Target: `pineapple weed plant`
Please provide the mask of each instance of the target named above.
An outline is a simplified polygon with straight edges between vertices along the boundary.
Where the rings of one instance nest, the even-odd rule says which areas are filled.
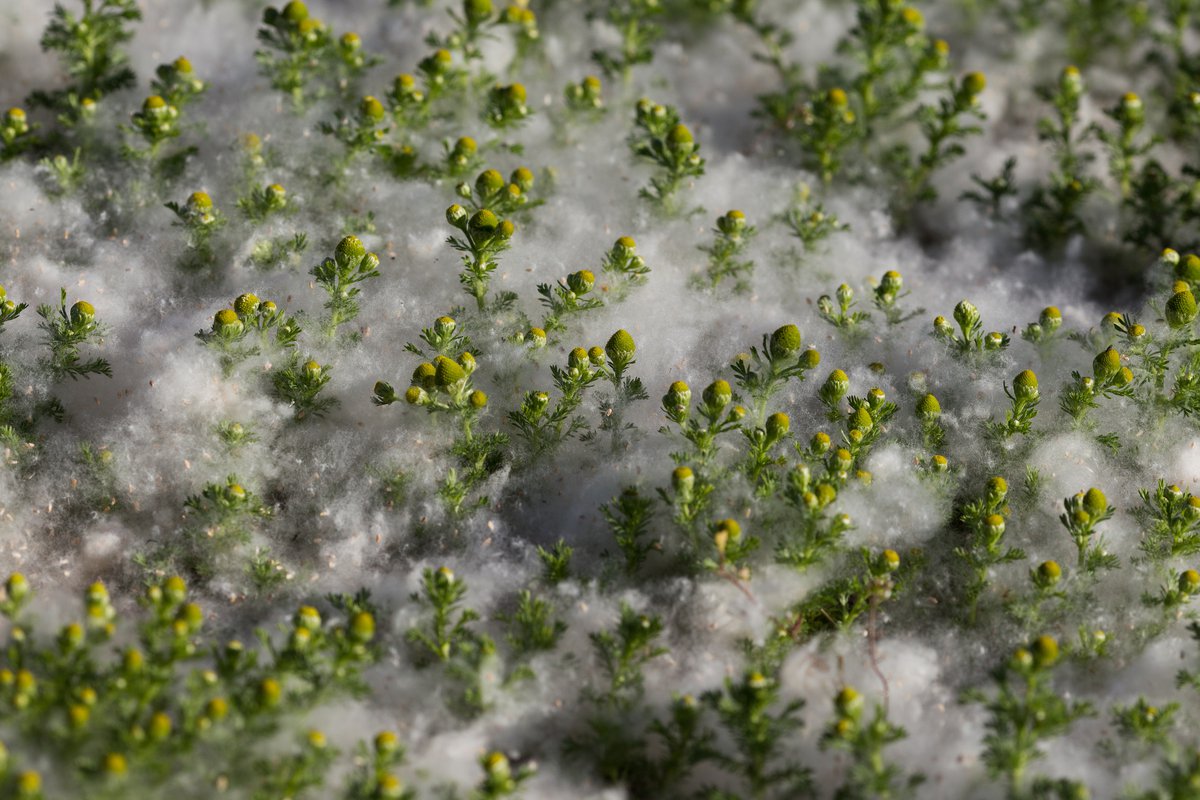
[[[133,0],[69,0],[6,9],[16,53],[39,44],[45,64],[23,97],[17,71],[0,124],[0,180],[8,187],[0,236],[0,431],[5,572],[0,611],[0,798],[224,796],[246,798],[660,797],[673,798],[1191,798],[1200,793],[1200,618],[1200,495],[1193,495],[1199,399],[1200,56],[1193,0],[1091,3],[833,1],[796,8],[763,0],[361,2],[350,29],[335,4],[139,4]],[[190,26],[228,43],[229,54],[152,64],[150,52],[202,43]],[[716,71],[700,55],[717,39],[736,44]],[[752,86],[750,107],[721,105]]]

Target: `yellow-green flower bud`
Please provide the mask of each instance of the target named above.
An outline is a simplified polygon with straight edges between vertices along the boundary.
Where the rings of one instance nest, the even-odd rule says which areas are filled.
[[[383,119],[385,112],[382,104],[378,99],[369,95],[364,97],[360,102],[359,113],[364,119],[377,122]]]
[[[1180,329],[1191,323],[1197,315],[1197,307],[1195,298],[1191,291],[1185,289],[1174,294],[1167,301],[1164,312],[1165,319],[1172,329]]]
[[[1003,477],[995,476],[989,479],[987,486],[987,493],[990,500],[994,503],[1002,501],[1007,495],[1008,486],[1006,481]]]
[[[672,487],[677,494],[686,496],[690,494],[694,486],[695,478],[693,470],[689,467],[685,466],[680,466],[675,468],[672,474]]]
[[[1030,370],[1025,370],[1017,374],[1013,381],[1013,389],[1015,397],[1019,400],[1024,401],[1029,401],[1039,397],[1039,389],[1038,380],[1034,372]]]
[[[997,537],[1003,534],[1006,526],[1003,516],[996,514],[991,514],[984,521],[985,526],[989,534],[993,537]]]
[[[1031,649],[1034,663],[1039,668],[1044,669],[1052,666],[1057,662],[1059,655],[1059,647],[1057,642],[1052,636],[1044,635],[1037,638],[1032,645]]]
[[[864,705],[864,698],[853,688],[847,685],[838,694],[835,698],[835,708],[839,714],[852,717],[858,717],[861,712]]]
[[[1036,580],[1039,586],[1046,587],[1050,587],[1056,585],[1061,578],[1062,572],[1060,565],[1056,562],[1052,560],[1048,560],[1039,565],[1036,571]]]
[[[775,359],[781,359],[789,357],[795,354],[800,350],[802,342],[802,336],[797,326],[793,324],[787,324],[776,329],[771,335],[769,347],[769,355]]]
[[[357,641],[363,643],[367,642],[374,638],[375,632],[375,620],[372,614],[366,611],[362,611],[355,614],[351,621],[350,628],[350,634]]]
[[[235,337],[241,334],[245,328],[236,311],[232,309],[223,309],[215,314],[212,328],[214,333],[222,337]]]
[[[233,308],[237,315],[242,317],[247,316],[253,313],[258,309],[259,303],[259,298],[251,293],[244,293],[234,300]]]
[[[472,408],[478,410],[485,408],[488,402],[488,397],[482,390],[473,390],[469,395],[468,400]]]
[[[567,284],[569,289],[577,295],[583,295],[591,291],[594,285],[595,278],[594,274],[589,270],[583,269],[570,274],[567,278]]]
[[[1093,487],[1087,490],[1083,497],[1082,502],[1083,508],[1093,517],[1098,517],[1104,514],[1108,509],[1108,502],[1104,493],[1097,488]]]
[[[30,587],[28,581],[22,573],[12,573],[8,578],[5,584],[5,590],[8,599],[15,603],[20,603],[30,594]]]
[[[1187,595],[1195,594],[1200,587],[1200,573],[1193,569],[1188,569],[1179,575],[1178,585],[1178,589],[1180,593]]]
[[[924,421],[931,422],[937,419],[941,413],[940,401],[932,394],[926,394],[918,401],[917,408],[917,415]]]
[[[710,384],[703,392],[703,401],[708,408],[715,412],[719,412],[725,408],[732,400],[732,389],[727,381],[721,379],[717,379]]]
[[[475,184],[475,190],[483,198],[489,197],[499,192],[505,187],[506,183],[501,173],[493,169],[489,169],[482,172],[477,178]]]
[[[694,148],[694,138],[689,128],[685,125],[681,123],[674,126],[668,133],[666,140],[667,147],[670,151],[678,153],[690,153]]]
[[[781,412],[777,412],[768,417],[766,424],[766,431],[768,439],[772,441],[777,441],[788,434],[790,430],[790,417],[785,413]]]
[[[1052,333],[1060,327],[1062,322],[1061,312],[1056,306],[1048,306],[1042,310],[1039,316],[1039,323],[1046,332]]]
[[[432,363],[426,362],[418,365],[414,371],[411,379],[413,384],[427,390],[432,389],[437,385],[437,367]]]
[[[511,173],[510,182],[519,188],[524,193],[531,191],[535,183],[535,177],[530,169],[523,167],[518,167]]]
[[[963,78],[961,84],[964,92],[969,96],[974,97],[982,93],[986,87],[986,77],[982,72],[974,71],[966,74]]]
[[[468,223],[468,231],[472,237],[479,238],[487,238],[495,235],[499,226],[500,222],[494,213],[486,209],[481,209],[474,214],[470,219]]]
[[[633,337],[625,329],[620,329],[612,334],[605,346],[605,350],[609,358],[614,361],[622,361],[630,358],[636,353],[636,347]]]
[[[95,310],[91,303],[81,300],[73,304],[70,309],[70,318],[72,325],[79,326],[90,324],[94,319],[95,315]]]
[[[446,210],[446,219],[452,226],[459,227],[467,220],[468,216],[467,211],[461,205],[453,204]]]
[[[447,388],[452,386],[465,379],[467,375],[462,366],[453,360],[445,356],[438,356],[435,360],[435,382],[438,387]]]
[[[588,349],[588,359],[591,365],[597,367],[601,367],[605,365],[606,361],[606,352],[604,348],[598,346],[594,346]]]
[[[535,348],[540,348],[545,346],[547,342],[547,335],[544,329],[536,327],[532,327],[525,335],[525,341]]]
[[[1104,383],[1114,378],[1119,372],[1121,368],[1121,355],[1114,347],[1110,346],[1093,359],[1093,372],[1097,381]]]

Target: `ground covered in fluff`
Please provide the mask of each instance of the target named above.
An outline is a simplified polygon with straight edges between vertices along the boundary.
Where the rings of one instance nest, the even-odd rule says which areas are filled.
[[[1199,340],[1195,331],[1200,205],[1200,44],[1193,0],[1026,2],[1022,0],[525,0],[292,2],[272,8],[254,0],[5,0],[0,14],[0,176],[0,578],[0,798],[905,798],[1200,797],[1200,630],[1189,600],[1200,590]]]

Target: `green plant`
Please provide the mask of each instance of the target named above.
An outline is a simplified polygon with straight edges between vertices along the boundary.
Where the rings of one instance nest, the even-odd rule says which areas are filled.
[[[53,379],[60,380],[64,377],[75,379],[96,374],[112,377],[112,369],[108,361],[99,357],[83,361],[80,350],[84,344],[92,343],[103,334],[102,326],[96,319],[94,307],[89,302],[81,300],[73,303],[68,311],[66,301],[67,293],[64,287],[60,293],[60,303],[58,309],[46,304],[39,305],[37,312],[42,319],[39,328],[46,334],[46,344],[51,352],[45,364]],[[7,309],[3,309],[4,322],[14,318],[22,306],[13,313]]]
[[[1000,423],[989,420],[986,424],[988,434],[999,439],[1007,439],[1019,434],[1028,436],[1032,429],[1032,423],[1037,414],[1037,407],[1040,402],[1040,396],[1037,377],[1032,370],[1023,370],[1014,377],[1012,390],[1005,384],[1005,393],[1011,402],[1011,408],[1006,412],[1005,421]]]
[[[1154,489],[1139,489],[1138,494],[1143,504],[1133,512],[1143,527],[1143,536],[1140,547],[1148,558],[1159,561],[1178,556],[1190,556],[1200,552],[1200,497],[1196,497],[1173,484],[1169,486],[1160,478]]]
[[[777,328],[772,334],[763,334],[761,351],[753,346],[748,356],[740,356],[731,366],[738,386],[749,394],[753,402],[753,420],[761,425],[765,420],[765,408],[767,403],[791,379],[803,381],[806,373],[820,364],[820,353],[813,347],[801,351],[802,337],[797,325],[787,324]]]
[[[212,242],[213,235],[225,224],[225,217],[214,205],[208,193],[202,191],[192,192],[184,204],[169,202],[164,205],[174,213],[177,219],[173,224],[184,228],[187,234],[186,248],[193,253],[184,262],[184,266],[211,266],[215,261],[216,256]]]
[[[723,280],[729,279],[734,282],[734,292],[743,293],[749,290],[748,278],[754,267],[753,261],[741,258],[742,253],[756,233],[754,226],[748,225],[745,215],[740,210],[731,210],[717,218],[713,244],[699,248],[708,255],[708,263],[703,276],[697,276],[694,283],[716,291]]]
[[[1002,546],[1007,526],[1005,518],[1008,512],[1006,501],[1008,490],[1007,482],[1001,477],[997,476],[990,479],[983,497],[967,504],[958,516],[967,533],[966,543],[954,549],[955,555],[964,561],[970,571],[970,578],[964,590],[966,605],[966,618],[973,624],[976,620],[979,600],[987,587],[989,574],[996,566],[1022,560],[1027,556],[1020,548]]]
[[[254,53],[261,71],[270,81],[273,88],[286,94],[290,99],[295,110],[302,110],[308,102],[321,96],[324,88],[311,85],[327,63],[333,52],[332,34],[321,20],[309,15],[306,5],[298,0],[291,0],[281,9],[270,6],[265,9],[257,36],[263,48]]]
[[[463,253],[462,261],[465,268],[459,278],[464,290],[476,300],[478,310],[482,312],[487,306],[486,300],[492,274],[497,267],[496,256],[508,248],[514,231],[514,224],[508,220],[502,220],[489,209],[481,209],[470,215],[461,205],[455,204],[447,208],[446,217],[449,224],[461,232],[462,237],[450,236],[447,241],[454,249]],[[502,295],[495,300],[498,306],[512,302],[510,297]]]
[[[1050,143],[1056,164],[1047,185],[1038,186],[1025,202],[1026,234],[1031,242],[1041,247],[1057,246],[1072,235],[1084,232],[1081,210],[1088,197],[1098,186],[1098,180],[1086,174],[1086,168],[1093,158],[1092,154],[1081,149],[1091,134],[1090,128],[1077,133],[1080,103],[1084,93],[1083,81],[1078,68],[1067,66],[1054,87],[1042,87],[1038,93],[1055,108],[1055,119],[1046,118],[1039,121],[1039,138]]]
[[[30,124],[25,111],[18,107],[13,107],[6,110],[0,129],[0,163],[14,159],[33,146],[36,140],[34,134],[35,126]]]
[[[821,738],[821,749],[840,749],[849,753],[851,760],[845,779],[835,796],[839,800],[867,800],[871,798],[900,798],[912,796],[917,786],[925,780],[919,772],[905,778],[901,766],[885,761],[883,748],[908,737],[904,728],[889,723],[885,707],[876,704],[870,721],[863,718],[865,700],[853,687],[845,686],[834,699],[835,714]]]
[[[273,371],[271,375],[275,396],[294,409],[294,420],[299,421],[321,416],[340,403],[336,398],[320,397],[321,393],[330,380],[329,365],[322,365],[310,358],[302,364],[294,353],[285,365]]]
[[[1007,334],[999,332],[984,333],[978,309],[967,300],[962,300],[955,306],[953,317],[959,328],[960,333],[955,330],[944,317],[939,315],[934,319],[933,332],[935,337],[945,342],[952,352],[961,358],[976,359],[985,354],[995,354],[1009,346],[1011,340]]]
[[[591,56],[608,78],[620,77],[628,81],[631,69],[636,65],[650,63],[653,58],[655,44],[662,34],[662,28],[654,21],[654,17],[663,12],[663,4],[658,0],[620,0],[604,6],[604,19],[617,30],[621,38],[620,50],[615,53],[602,50],[594,50]]]
[[[1101,569],[1110,570],[1120,567],[1118,557],[1106,551],[1102,537],[1097,536],[1097,526],[1112,517],[1115,511],[1102,491],[1094,487],[1064,499],[1064,512],[1059,518],[1078,550],[1078,567],[1092,574]]]
[[[826,212],[822,203],[813,201],[811,189],[807,183],[801,183],[794,189],[792,202],[779,218],[795,238],[799,239],[806,252],[811,252],[833,234],[849,230],[850,226],[840,221],[837,216]]]
[[[105,96],[134,85],[136,77],[121,46],[134,37],[128,25],[141,20],[142,16],[135,0],[82,0],[82,13],[76,15],[60,4],[56,4],[40,41],[43,50],[57,52],[71,83],[65,88],[51,92],[37,91],[30,96],[29,103],[60,111],[75,119],[81,115],[81,104],[86,101],[94,103]]]
[[[239,363],[265,350],[281,354],[293,349],[302,330],[294,316],[289,316],[272,301],[261,301],[253,293],[245,293],[236,298],[231,307],[215,313],[211,329],[199,331],[195,336],[205,345],[219,354],[221,366],[226,377],[230,376]]]
[[[443,566],[436,570],[428,568],[422,572],[422,592],[412,597],[430,608],[431,616],[427,622],[410,628],[406,634],[407,640],[420,650],[425,659],[431,659],[445,667],[449,676],[459,684],[461,694],[452,700],[452,707],[469,716],[482,711],[486,706],[481,673],[485,665],[494,655],[495,645],[489,637],[472,629],[470,624],[480,619],[477,611],[461,606],[467,590],[466,584],[449,569]]]
[[[285,188],[276,182],[259,188],[252,189],[249,194],[238,199],[237,205],[248,221],[257,224],[262,223],[271,215],[291,210]]]
[[[482,114],[483,121],[494,129],[501,130],[517,127],[524,124],[532,113],[526,102],[527,98],[525,86],[519,82],[510,84],[497,84],[490,89]]]
[[[171,106],[180,109],[201,96],[208,88],[206,82],[195,76],[192,65],[187,58],[180,56],[171,63],[159,65],[156,69],[156,78],[150,83],[153,94],[160,96]]]
[[[963,694],[963,700],[982,704],[988,714],[983,760],[992,776],[1005,780],[1010,796],[1023,796],[1027,790],[1026,770],[1032,762],[1042,757],[1041,742],[1062,734],[1078,719],[1093,714],[1091,704],[1063,699],[1050,685],[1053,670],[1059,660],[1059,645],[1051,636],[1041,636],[1027,647],[1017,648],[1013,655],[994,671],[995,691],[969,690]]]
[[[837,306],[829,295],[821,295],[816,302],[818,313],[822,319],[841,331],[852,334],[860,330],[859,325],[870,318],[869,312],[851,311],[855,303],[853,289],[843,282],[836,290]]]
[[[600,356],[594,362],[588,350],[577,346],[569,353],[567,367],[551,366],[551,375],[560,397],[551,408],[549,394],[543,391],[526,391],[520,408],[509,413],[508,418],[535,459],[559,447],[563,442],[581,435],[588,428],[586,419],[576,413],[584,398],[585,391],[608,374],[603,367],[605,352],[600,348],[592,348]]]
[[[781,792],[786,796],[797,796],[811,791],[812,779],[810,770],[783,757],[783,747],[787,737],[802,727],[803,723],[799,715],[805,703],[802,699],[789,700],[777,711],[771,710],[781,701],[778,681],[752,670],[743,674],[740,679],[726,678],[724,690],[708,692],[703,697],[704,702],[714,711],[731,738],[733,746],[731,751],[721,748],[715,748],[711,758],[725,771],[736,777],[738,784],[748,793],[744,796],[760,800]],[[713,796],[730,799],[739,795],[722,793]]]
[[[890,270],[885,272],[873,290],[873,301],[876,308],[882,312],[889,325],[898,325],[924,313],[925,309],[921,308],[906,312],[896,303],[910,293],[903,290],[903,277],[897,270]]]
[[[325,305],[328,314],[323,324],[323,331],[329,339],[334,337],[339,326],[354,319],[360,311],[358,298],[362,291],[361,283],[379,277],[379,259],[377,255],[368,252],[360,239],[351,235],[343,238],[336,247],[334,257],[325,259],[310,271],[316,282],[329,295]]]
[[[704,175],[704,160],[699,154],[699,148],[690,129],[681,122],[677,111],[672,107],[654,103],[643,97],[636,105],[635,132],[629,137],[629,147],[635,156],[649,162],[657,168],[657,174],[651,178],[650,187],[639,190],[639,196],[652,203],[663,213],[673,216],[678,210],[676,195],[686,179]]]
[[[629,709],[642,694],[644,681],[643,667],[651,661],[669,652],[667,648],[655,644],[663,629],[663,621],[657,616],[638,613],[629,604],[622,603],[617,624],[613,630],[600,630],[588,635],[603,673],[607,680],[607,685],[592,692],[593,698],[597,704],[617,709]]]

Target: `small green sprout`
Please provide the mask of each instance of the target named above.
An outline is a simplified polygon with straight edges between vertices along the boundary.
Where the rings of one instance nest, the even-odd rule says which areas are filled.
[[[336,246],[334,256],[313,267],[310,273],[328,295],[325,305],[328,315],[322,327],[328,339],[334,337],[339,326],[354,319],[360,311],[358,298],[362,291],[361,283],[379,276],[379,259],[377,255],[368,252],[360,239],[351,235],[343,238]]]
[[[753,261],[741,258],[742,253],[756,233],[756,229],[747,223],[744,213],[735,209],[717,218],[713,244],[699,248],[708,255],[708,264],[702,276],[696,276],[695,284],[717,291],[723,279],[733,280],[735,293],[743,293],[749,290],[748,278],[754,267]]]
[[[497,84],[489,91],[482,115],[483,121],[494,129],[501,130],[517,127],[525,123],[533,111],[527,105],[526,89],[520,82],[510,84]]]
[[[509,632],[506,639],[517,659],[524,659],[536,653],[551,651],[556,647],[562,635],[567,630],[567,624],[560,619],[555,618],[552,603],[534,596],[532,592],[526,589],[520,592],[517,608],[510,614],[498,618],[509,623]]]
[[[480,765],[485,775],[472,794],[472,800],[495,800],[516,795],[522,783],[531,777],[536,773],[536,764],[532,763],[523,764],[514,769],[508,758],[502,753],[496,751],[480,757]]]
[[[1109,170],[1112,177],[1117,183],[1121,198],[1126,201],[1132,195],[1135,170],[1135,159],[1145,155],[1159,143],[1160,137],[1152,136],[1141,142],[1137,141],[1145,123],[1145,113],[1141,99],[1136,93],[1126,92],[1115,105],[1104,112],[1118,127],[1117,132],[1110,132],[1097,125],[1093,126],[1093,133],[1105,146],[1109,153]]]
[[[686,461],[702,467],[712,460],[716,452],[717,439],[719,435],[740,429],[746,410],[742,405],[732,404],[733,394],[730,384],[721,378],[714,381],[703,391],[701,403],[696,407],[696,411],[703,420],[704,425],[692,416],[691,390],[685,382],[677,381],[671,384],[662,400],[662,409],[666,417],[678,427],[679,434],[692,445],[691,453],[675,453],[671,455],[677,462]],[[669,433],[670,429],[664,426],[659,432]]]
[[[958,198],[970,201],[993,219],[1000,219],[1006,210],[1007,201],[1019,194],[1015,174],[1017,159],[1010,156],[1004,162],[1000,172],[994,178],[986,179],[973,172],[970,177],[976,189],[965,190]]]
[[[826,212],[822,203],[812,201],[812,191],[807,183],[801,183],[794,189],[792,202],[780,218],[792,235],[799,240],[806,252],[811,252],[833,234],[849,230],[850,225],[840,222],[837,216]]]
[[[564,317],[603,307],[604,301],[596,296],[590,296],[595,282],[595,275],[589,270],[579,270],[558,281],[556,285],[545,283],[538,285],[537,290],[543,304],[547,309],[547,315],[542,324],[542,330],[549,332],[567,330],[563,321]]]
[[[601,506],[600,511],[612,533],[616,544],[624,559],[624,571],[627,576],[635,576],[650,553],[662,548],[660,542],[646,540],[653,514],[653,500],[640,494],[635,486],[629,486],[609,502]]]
[[[199,266],[210,266],[215,262],[216,256],[212,242],[213,234],[225,225],[225,218],[214,205],[210,195],[203,191],[196,191],[191,194],[183,204],[169,202],[164,205],[174,213],[177,219],[174,225],[184,228],[187,234],[186,247],[194,254],[184,263]]]
[[[1097,536],[1097,526],[1112,517],[1115,512],[1102,491],[1094,487],[1064,499],[1064,512],[1059,518],[1078,550],[1078,567],[1094,575],[1099,569],[1112,570],[1119,566],[1118,557],[1106,551],[1102,537]]]
[[[36,311],[43,321],[38,326],[46,333],[46,344],[50,351],[49,357],[45,363],[52,377],[57,380],[67,377],[74,379],[97,374],[112,378],[112,368],[107,360],[98,357],[90,360],[81,360],[80,349],[82,345],[92,342],[102,334],[102,326],[96,319],[95,310],[91,303],[81,300],[74,303],[69,310],[66,304],[67,291],[64,287],[60,293],[60,303],[57,310],[48,304],[41,304]],[[12,314],[8,319],[15,318],[16,314]]]
[[[479,312],[484,311],[491,277],[497,266],[496,256],[508,248],[514,231],[514,224],[508,220],[502,220],[490,210],[482,209],[471,215],[460,205],[454,204],[447,209],[446,218],[449,224],[461,232],[462,237],[450,236],[447,241],[454,249],[463,253],[462,260],[464,269],[460,276],[460,282],[466,292],[475,298]]]
[[[345,153],[338,163],[335,171],[338,175],[359,155],[374,150],[380,146],[389,129],[382,126],[386,111],[381,102],[372,95],[363,96],[354,112],[339,110],[335,115],[333,121],[322,121],[317,128],[325,135],[333,137],[343,145]]]
[[[256,224],[260,224],[273,214],[277,214],[291,209],[285,188],[276,182],[259,188],[252,189],[249,194],[238,199],[237,205],[247,220]]]
[[[467,591],[466,583],[444,565],[436,570],[428,568],[423,571],[421,592],[412,597],[430,608],[431,616],[427,622],[412,627],[407,631],[406,639],[421,651],[422,656],[444,666],[449,676],[459,684],[461,695],[453,699],[451,707],[467,715],[477,714],[485,708],[482,671],[495,652],[495,644],[487,635],[476,632],[469,626],[481,618],[474,609],[461,607]]]
[[[967,300],[962,300],[955,306],[953,317],[961,333],[957,332],[943,316],[936,316],[933,325],[933,333],[935,337],[944,341],[953,353],[963,358],[976,358],[983,354],[994,354],[1008,347],[1011,341],[1008,335],[1000,332],[984,333],[978,309]]]
[[[459,52],[465,62],[477,61],[484,57],[480,46],[485,39],[492,38],[489,30],[504,23],[504,15],[495,9],[492,0],[463,0],[460,11],[449,10],[448,14],[455,26],[451,33],[443,37],[431,34],[425,39],[428,45],[446,50]]]
[[[1060,310],[1054,306],[1046,306],[1039,315],[1038,321],[1028,324],[1021,334],[1023,339],[1037,345],[1042,345],[1053,341],[1058,337],[1062,322],[1062,316]]]
[[[150,95],[143,103],[141,109],[131,116],[132,130],[140,135],[147,146],[147,151],[130,150],[130,152],[151,158],[155,157],[164,143],[182,134],[179,125],[179,110],[158,95]]]
[[[699,154],[699,148],[689,128],[681,123],[677,111],[672,107],[654,103],[644,97],[636,104],[635,131],[629,138],[629,146],[634,155],[656,166],[659,173],[651,178],[650,187],[641,189],[638,196],[653,203],[663,213],[671,215],[677,213],[676,195],[686,179],[704,175],[704,161]]]
[[[932,394],[926,393],[917,402],[915,410],[916,415],[921,424],[923,445],[926,450],[935,451],[940,448],[944,440],[945,433],[939,422],[942,411],[941,405],[937,397]]]
[[[501,217],[511,215],[522,210],[528,210],[543,204],[543,200],[531,200],[529,194],[533,188],[535,181],[533,173],[525,167],[520,167],[514,170],[507,182],[498,171],[490,169],[482,172],[477,176],[473,186],[465,182],[459,183],[455,192],[477,211],[486,209]]]
[[[816,368],[820,361],[820,353],[812,347],[802,351],[802,335],[795,324],[785,324],[770,334],[763,334],[761,353],[758,348],[752,347],[748,356],[739,357],[731,366],[739,386],[750,395],[753,401],[753,420],[760,424],[765,422],[765,405],[791,379],[804,380],[806,372]]]
[[[320,394],[331,379],[329,372],[329,365],[322,365],[311,359],[302,364],[294,354],[290,361],[284,366],[273,371],[271,377],[276,398],[286,403],[294,409],[294,418],[298,421],[310,418],[323,416],[340,402],[337,398],[321,397]]]
[[[563,539],[559,539],[552,547],[546,548],[539,546],[536,551],[544,566],[544,578],[549,585],[556,585],[570,578],[570,564],[573,553],[573,549]]]
[[[926,149],[913,159],[906,147],[901,146],[892,152],[893,167],[902,183],[899,200],[892,202],[901,215],[907,214],[913,205],[934,200],[938,195],[931,182],[934,172],[963,156],[966,151],[961,140],[982,134],[982,128],[969,121],[973,119],[982,121],[986,118],[977,99],[986,86],[985,76],[980,71],[965,74],[957,85],[949,85],[947,95],[938,100],[938,105],[921,105],[916,111],[916,117],[926,141]]]
[[[1134,376],[1129,367],[1122,366],[1122,355],[1115,347],[1110,346],[1093,358],[1093,376],[1083,376],[1078,371],[1072,372],[1072,381],[1064,390],[1060,399],[1060,408],[1071,416],[1077,425],[1083,423],[1089,411],[1098,407],[1097,398],[1132,397]]]
[[[591,633],[589,637],[608,685],[592,696],[596,703],[616,709],[629,709],[642,694],[644,684],[643,667],[652,660],[669,652],[666,648],[655,644],[663,630],[663,621],[658,616],[639,613],[626,603],[622,603],[618,623],[613,631],[604,630]]]
[[[240,362],[268,348],[277,352],[283,352],[294,347],[301,331],[295,317],[290,317],[272,301],[260,301],[258,297],[250,293],[245,293],[237,298],[230,308],[223,309],[215,314],[211,329],[199,331],[196,335],[204,344],[219,353],[224,374],[228,377]],[[251,333],[258,335],[251,340]]]
[[[481,160],[476,141],[470,137],[463,136],[452,142],[446,139],[443,143],[443,149],[444,153],[442,171],[447,175],[453,177],[459,177],[470,173],[479,167]]]
[[[816,304],[818,312],[822,319],[841,331],[851,334],[858,332],[860,323],[864,322],[870,318],[869,312],[851,311],[855,303],[853,289],[847,284],[843,283],[836,289],[837,306],[829,295],[821,295],[818,299]]]
[[[924,308],[919,308],[907,313],[897,305],[897,301],[910,293],[903,291],[903,276],[896,270],[886,271],[874,288],[873,295],[874,306],[882,312],[889,325],[897,325],[924,313]]]
[[[631,287],[644,284],[648,278],[650,271],[643,257],[637,254],[636,240],[629,236],[622,236],[616,240],[603,259],[601,267],[604,274],[613,278],[614,284],[610,289],[615,300],[622,300]]]
[[[206,83],[195,75],[191,62],[181,55],[171,63],[158,66],[156,70],[156,77],[151,86],[152,92],[164,99],[169,106],[181,109],[204,93],[208,87]]]
[[[598,347],[589,352],[589,360],[599,368],[612,387],[612,394],[602,393],[597,395],[602,421],[596,430],[580,438],[586,438],[604,432],[611,432],[613,453],[622,451],[627,445],[624,435],[635,428],[634,424],[625,422],[625,413],[634,402],[647,399],[649,397],[641,378],[627,376],[626,372],[635,364],[636,345],[631,334],[621,328],[612,334],[602,351],[597,352]]]
[[[35,144],[34,127],[28,121],[26,113],[23,108],[13,107],[7,110],[0,125],[0,163],[14,159]]]
[[[580,120],[587,119],[592,120],[600,118],[606,111],[602,93],[603,89],[601,80],[594,76],[588,76],[577,83],[568,83],[564,90],[564,101],[571,118]]]
[[[1000,439],[1008,439],[1015,435],[1029,435],[1032,429],[1032,423],[1037,414],[1037,407],[1040,402],[1040,395],[1037,376],[1032,370],[1023,370],[1014,377],[1011,390],[1005,383],[1005,393],[1011,402],[1011,407],[1006,413],[1005,421],[1001,423],[990,421],[985,425],[989,435]]]

